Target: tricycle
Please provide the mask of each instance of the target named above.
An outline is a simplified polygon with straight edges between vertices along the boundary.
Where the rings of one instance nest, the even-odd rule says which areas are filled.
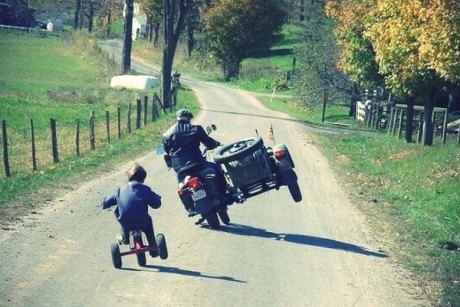
[[[118,269],[122,267],[122,257],[135,254],[137,258],[138,265],[142,267],[146,266],[146,253],[149,252],[159,256],[163,260],[168,258],[168,253],[165,236],[162,234],[157,234],[156,239],[157,246],[150,246],[144,242],[147,242],[145,235],[141,230],[136,229],[129,232],[129,250],[122,252],[120,250],[120,246],[123,245],[120,238],[119,238],[117,243],[113,243],[111,246],[111,252],[112,260],[114,267]]]

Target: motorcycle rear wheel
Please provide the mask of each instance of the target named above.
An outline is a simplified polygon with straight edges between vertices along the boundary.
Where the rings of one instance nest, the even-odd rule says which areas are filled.
[[[225,210],[220,210],[217,212],[220,219],[225,225],[228,225],[230,222],[230,218],[227,211]]]
[[[220,227],[220,222],[216,212],[213,210],[210,211],[204,214],[202,214],[203,216],[206,220],[211,229],[219,229]]]

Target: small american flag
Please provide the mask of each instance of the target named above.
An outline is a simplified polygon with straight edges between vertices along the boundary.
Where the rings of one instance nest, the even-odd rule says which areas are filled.
[[[269,130],[269,134],[268,136],[271,141],[275,142],[275,138],[272,125],[271,125]]]

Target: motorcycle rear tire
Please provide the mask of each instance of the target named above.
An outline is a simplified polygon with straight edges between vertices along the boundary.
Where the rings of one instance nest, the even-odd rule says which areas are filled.
[[[216,212],[213,210],[211,210],[211,211],[204,214],[203,215],[211,229],[219,229],[220,227],[220,222]]]
[[[217,212],[219,217],[222,222],[226,225],[230,224],[230,218],[227,211],[225,210],[220,210]]]

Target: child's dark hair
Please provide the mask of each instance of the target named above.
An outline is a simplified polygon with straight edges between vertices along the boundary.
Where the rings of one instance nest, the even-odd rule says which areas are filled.
[[[134,163],[129,169],[127,172],[128,177],[128,181],[137,181],[143,183],[147,175],[147,174],[144,168],[140,165],[136,163]]]

